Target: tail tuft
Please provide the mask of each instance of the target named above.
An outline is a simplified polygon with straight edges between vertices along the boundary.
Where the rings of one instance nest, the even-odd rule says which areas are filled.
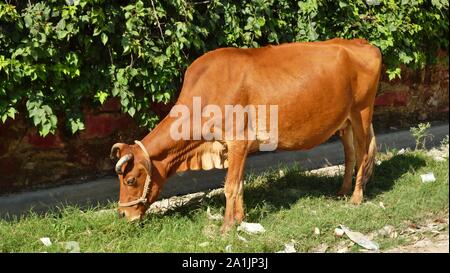
[[[375,156],[377,152],[377,148],[375,135],[374,134],[373,125],[371,124],[370,132],[369,137],[369,146],[368,150],[367,159],[364,163],[364,171],[363,186],[365,187],[367,183],[368,183],[372,176],[374,171],[375,161]]]

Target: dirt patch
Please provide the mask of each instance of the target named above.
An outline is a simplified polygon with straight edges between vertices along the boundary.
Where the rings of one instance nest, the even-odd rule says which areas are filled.
[[[433,216],[419,224],[413,223],[408,223],[405,228],[400,231],[399,236],[403,236],[409,243],[405,245],[387,249],[381,252],[390,253],[449,253],[449,232],[448,227],[449,219],[448,212],[444,212],[446,213],[439,216]]]
[[[393,248],[382,252],[389,253],[449,253],[449,234],[441,234],[434,238],[426,238],[418,241],[411,245],[409,245]]]

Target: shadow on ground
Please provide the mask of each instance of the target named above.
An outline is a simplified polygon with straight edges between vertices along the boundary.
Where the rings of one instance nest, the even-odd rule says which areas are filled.
[[[287,168],[282,166],[269,170],[262,174],[258,175],[248,174],[245,180],[250,182],[246,184],[244,195],[244,202],[247,215],[246,217],[247,221],[251,221],[265,217],[261,214],[271,213],[288,208],[302,198],[330,198],[335,199],[339,198],[336,194],[340,187],[342,182],[342,175],[326,176],[328,175],[309,174],[301,169],[297,164],[293,167]],[[426,164],[425,160],[410,154],[403,154],[401,155],[396,155],[376,166],[374,176],[368,184],[365,191],[365,202],[376,197],[376,196],[392,189],[395,183],[401,176],[410,171],[418,169]],[[223,212],[225,204],[225,197],[221,195],[195,206],[195,207],[204,209],[207,205]],[[176,213],[185,216],[190,217],[193,207],[191,206],[169,212],[168,214]],[[280,169],[285,174],[280,178]]]

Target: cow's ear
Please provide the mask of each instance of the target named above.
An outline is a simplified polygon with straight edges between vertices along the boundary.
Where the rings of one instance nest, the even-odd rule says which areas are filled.
[[[127,144],[121,143],[117,143],[112,146],[110,154],[110,158],[113,160],[120,158],[121,154],[122,150],[123,152],[124,146]]]

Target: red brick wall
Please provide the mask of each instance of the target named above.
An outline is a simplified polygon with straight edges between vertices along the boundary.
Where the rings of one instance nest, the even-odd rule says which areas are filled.
[[[375,103],[374,120],[374,125],[378,127],[396,126],[399,127],[407,127],[421,121],[441,119],[448,119],[449,103],[449,81],[448,56],[446,52],[439,52],[439,63],[435,65],[429,65],[422,70],[418,71],[414,71],[410,69],[403,68],[401,79],[397,79],[393,81],[389,81],[384,73],[380,84]]]
[[[112,174],[113,165],[109,157],[109,152],[112,145],[117,142],[131,142],[135,139],[141,139],[148,132],[144,129],[139,129],[133,119],[126,115],[120,113],[120,106],[117,100],[109,100],[99,109],[88,109],[84,111],[86,129],[73,136],[64,130],[58,130],[55,135],[40,137],[36,130],[29,121],[20,116],[13,121],[9,120],[0,126],[0,193],[22,190],[42,186],[51,186],[66,183],[74,179],[78,181],[82,178],[94,177],[105,174]],[[421,120],[430,120],[447,118],[448,112],[448,96],[449,92],[448,83],[448,63],[444,62],[437,65],[431,65],[420,71],[403,70],[402,78],[391,82],[383,77],[375,103],[374,126],[380,128],[391,126],[406,127]],[[156,112],[163,117],[171,107],[155,105]],[[447,55],[443,53],[442,59],[447,59]]]
[[[117,101],[111,100],[98,110],[86,109],[84,113],[85,121],[85,129],[76,135],[72,135],[64,130],[57,130],[55,134],[41,137],[29,121],[20,116],[13,120],[9,120],[4,124],[0,125],[0,173],[2,178],[0,182],[0,193],[9,192],[41,186],[50,186],[65,183],[70,178],[83,179],[90,178],[109,173],[113,167],[108,155],[112,145],[117,142],[130,142],[145,135],[146,131],[137,127],[135,121],[128,116],[120,113],[120,107]]]

